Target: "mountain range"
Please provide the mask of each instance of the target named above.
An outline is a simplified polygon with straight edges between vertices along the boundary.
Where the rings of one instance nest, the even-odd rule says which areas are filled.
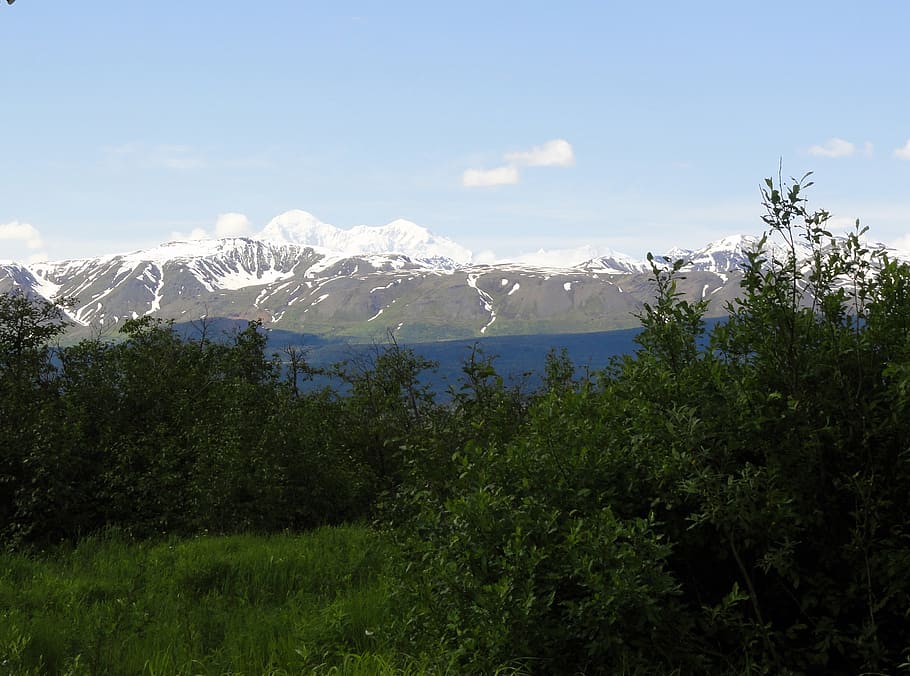
[[[0,263],[0,293],[15,288],[46,299],[65,297],[78,299],[67,313],[73,324],[69,335],[114,334],[126,319],[150,315],[183,323],[209,319],[261,320],[264,326],[293,332],[357,340],[381,337],[390,329],[404,342],[502,335],[602,331],[638,325],[635,315],[653,295],[650,263],[609,251],[570,266],[506,262],[491,264],[471,263],[471,251],[410,221],[398,220],[380,227],[360,226],[345,231],[322,222],[305,211],[291,211],[276,217],[256,236],[171,242],[146,250],[83,259],[31,264]],[[679,288],[689,299],[709,299],[709,315],[720,315],[725,302],[737,296],[745,255],[756,243],[755,237],[734,235],[695,249],[672,249],[666,257],[688,261]]]

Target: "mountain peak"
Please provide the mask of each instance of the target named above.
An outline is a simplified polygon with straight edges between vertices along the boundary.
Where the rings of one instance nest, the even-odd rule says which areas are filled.
[[[425,228],[410,220],[398,218],[388,223],[383,227],[401,230],[410,230],[415,231],[428,232]]]
[[[267,241],[321,248],[337,254],[352,256],[368,254],[398,253],[417,259],[441,261],[447,259],[453,263],[467,263],[471,257],[471,252],[449,239],[434,235],[424,227],[405,219],[396,219],[383,226],[359,225],[346,230],[323,222],[307,211],[292,210],[279,215],[267,224],[256,237]]]
[[[325,223],[309,212],[302,210],[289,210],[273,218],[257,236],[257,238],[284,244],[296,244],[306,246],[318,246],[331,248],[329,245],[337,231],[335,227]]]

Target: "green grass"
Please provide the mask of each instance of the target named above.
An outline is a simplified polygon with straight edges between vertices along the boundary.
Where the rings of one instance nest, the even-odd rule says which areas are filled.
[[[206,537],[157,543],[131,543],[115,535],[86,538],[76,546],[42,554],[0,554],[0,674],[303,674],[399,674],[446,673],[427,658],[411,659],[395,647],[390,634],[391,607],[384,575],[391,552],[379,534],[360,526],[324,528],[302,536],[250,536]]]

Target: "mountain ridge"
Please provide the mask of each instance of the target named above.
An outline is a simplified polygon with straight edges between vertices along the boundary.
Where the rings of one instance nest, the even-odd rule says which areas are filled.
[[[127,319],[149,315],[181,321],[212,317],[262,321],[265,326],[321,335],[370,338],[391,330],[403,339],[431,340],[513,334],[601,331],[634,326],[643,303],[653,296],[651,263],[612,251],[571,266],[515,262],[471,263],[469,250],[410,221],[399,220],[379,227],[361,226],[345,231],[323,223],[307,212],[295,211],[276,216],[258,236],[169,242],[150,249],[96,257],[26,265],[15,263],[0,264],[0,291],[16,289],[48,299],[60,296],[79,299],[67,312],[76,335],[114,331]],[[688,260],[678,287],[688,298],[709,301],[709,312],[717,315],[739,292],[740,269],[758,238],[733,234],[697,249],[672,249],[666,256]]]

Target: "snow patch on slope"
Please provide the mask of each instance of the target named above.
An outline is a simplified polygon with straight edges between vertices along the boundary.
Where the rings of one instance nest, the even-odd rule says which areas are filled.
[[[478,287],[477,280],[481,275],[477,273],[472,273],[467,276],[467,284],[477,292],[484,310],[490,313],[490,321],[480,329],[480,334],[485,334],[486,330],[496,321],[496,314],[494,309],[492,296]]]

